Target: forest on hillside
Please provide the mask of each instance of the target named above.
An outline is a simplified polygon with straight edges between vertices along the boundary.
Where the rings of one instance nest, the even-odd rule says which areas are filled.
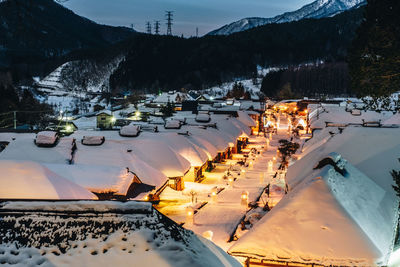
[[[318,60],[334,62],[344,61],[347,56],[347,51],[355,35],[355,31],[361,22],[363,15],[363,7],[355,10],[348,11],[331,18],[315,19],[309,19],[288,23],[267,25],[250,30],[226,36],[209,36],[186,39],[175,37],[148,35],[139,35],[127,42],[129,46],[127,55],[110,79],[110,85],[114,92],[130,90],[145,90],[154,91],[158,90],[191,89],[203,89],[239,78],[250,78],[256,76],[257,66],[286,66],[295,65],[306,62],[314,62]]]
[[[266,96],[283,99],[307,97],[314,97],[319,98],[329,96],[352,95],[349,84],[350,79],[348,69],[348,64],[345,62],[336,62],[332,63],[326,63],[315,65],[314,64],[297,67],[292,67],[268,73],[264,78],[262,82],[261,90]]]

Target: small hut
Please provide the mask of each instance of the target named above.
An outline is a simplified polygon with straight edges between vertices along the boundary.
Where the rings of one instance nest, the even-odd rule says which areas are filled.
[[[97,118],[97,128],[104,129],[110,129],[114,126],[115,122],[115,118],[113,116],[111,111],[107,110],[102,110],[104,111],[101,111],[96,114]]]

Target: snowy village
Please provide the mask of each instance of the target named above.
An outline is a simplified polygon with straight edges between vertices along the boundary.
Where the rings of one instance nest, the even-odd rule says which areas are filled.
[[[302,1],[299,9],[269,18],[245,18],[200,36],[198,27],[194,36],[187,37],[183,27],[181,37],[175,37],[172,26],[176,11],[166,11],[167,27],[165,36],[157,19],[154,28],[149,21],[144,30],[98,24],[84,18],[80,4],[73,1],[38,0],[35,4],[25,0],[2,0],[0,6],[0,33],[7,41],[0,45],[0,265],[5,266],[239,266],[249,267],[400,266],[399,210],[400,204],[400,31],[398,27],[400,6],[395,0],[353,0]],[[259,34],[276,36],[278,30],[285,44],[299,33],[316,34],[313,50],[280,46],[279,40],[265,51],[257,50],[266,44]],[[166,63],[155,55],[165,49],[183,54],[169,67],[158,69]],[[11,30],[17,18],[32,20],[22,33]],[[255,70],[248,71],[249,55],[238,56],[245,45],[253,54]],[[322,33],[332,28],[336,35],[323,43]],[[116,40],[105,45],[93,45],[97,38]],[[78,48],[71,41],[65,41],[66,36],[77,36]],[[17,41],[33,38],[21,48]],[[223,38],[231,38],[225,52]],[[66,27],[63,19],[75,25]],[[209,47],[220,46],[218,53]],[[136,7],[146,4],[135,0]],[[261,65],[257,58],[265,59]]]

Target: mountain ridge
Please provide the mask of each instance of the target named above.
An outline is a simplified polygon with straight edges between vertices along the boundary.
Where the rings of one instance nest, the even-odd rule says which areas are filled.
[[[251,17],[242,19],[232,23],[228,24],[210,32],[206,35],[230,35],[230,34],[247,30],[268,24],[290,22],[308,18],[316,18],[331,17],[349,9],[360,7],[362,5],[366,4],[366,0],[318,0],[306,5],[295,11],[284,13],[271,18]]]

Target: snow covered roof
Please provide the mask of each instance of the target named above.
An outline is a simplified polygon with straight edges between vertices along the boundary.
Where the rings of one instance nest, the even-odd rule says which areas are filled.
[[[139,135],[140,131],[140,125],[134,125],[130,124],[130,125],[123,126],[120,130],[120,135],[126,137],[135,137]]]
[[[331,191],[330,184],[342,183],[344,177],[336,177],[334,169],[329,166],[318,172],[300,186],[296,188],[287,195],[247,233],[238,240],[228,251],[231,255],[244,256],[265,260],[290,262],[308,264],[316,264],[340,266],[374,266],[382,255],[379,250],[352,218],[346,212],[338,198]],[[365,192],[369,198],[371,192]],[[359,204],[366,199],[360,199]],[[341,200],[346,201],[346,197]],[[366,208],[376,208],[372,206]]]
[[[161,140],[167,144],[175,151],[191,163],[191,167],[192,166],[198,167],[203,165],[208,159],[207,155],[202,148],[191,142],[183,136],[176,133],[160,133],[158,136],[160,140]]]
[[[180,129],[182,124],[181,125],[181,121],[177,120],[167,120],[165,123],[164,128],[167,129]]]
[[[201,113],[197,114],[197,115],[195,119],[198,122],[209,122],[211,119],[210,115],[205,113]]]
[[[77,150],[74,159],[74,165],[48,165],[49,168],[58,173],[63,173],[65,177],[78,184],[94,192],[99,192],[112,191],[124,195],[126,195],[131,184],[133,177],[131,173],[127,173],[127,167],[131,171],[135,173],[142,183],[154,186],[158,188],[165,184],[167,177],[159,170],[144,161],[141,154],[138,154],[133,151],[131,142],[119,140],[107,140],[102,146],[87,146],[77,143]]]
[[[381,256],[374,260],[382,262],[384,266],[390,254],[395,227],[397,220],[397,204],[398,200],[392,188],[393,180],[390,174],[391,169],[398,169],[398,162],[400,147],[398,140],[400,129],[396,128],[380,128],[346,127],[341,135],[337,130],[327,129],[316,132],[313,138],[308,142],[302,159],[296,162],[289,168],[286,178],[289,188],[295,190],[317,176],[315,166],[323,159],[330,158],[334,161],[338,160],[337,156],[332,156],[333,152],[347,160],[341,163],[346,168],[345,178],[339,176],[326,182],[331,189],[331,193],[346,212],[377,248]],[[335,189],[332,185],[336,180],[346,187]],[[315,138],[316,142],[308,144]],[[333,138],[329,132],[334,133]]]
[[[138,139],[133,140],[129,143],[133,153],[139,156],[139,157],[150,165],[155,167],[168,177],[179,177],[184,176],[186,172],[190,169],[191,163],[181,155],[173,149],[166,143],[159,139],[159,134],[145,133],[148,135],[143,135]]]
[[[133,202],[89,201],[75,201],[71,202],[6,202],[0,204],[0,242],[1,260],[3,264],[22,266],[32,265],[55,266],[133,266],[175,266],[179,267],[194,266],[242,266],[237,261],[211,242],[201,237],[196,236],[193,232],[184,229],[154,209],[150,203]]]
[[[398,111],[397,113],[390,117],[381,124],[385,125],[400,125],[400,114]]]
[[[98,112],[97,111],[96,115],[105,114],[111,116],[112,116],[112,111],[110,110],[102,110]]]
[[[83,136],[83,138],[81,140],[82,144],[87,145],[100,145],[104,143],[105,141],[105,140],[104,136]]]
[[[38,145],[51,145],[55,144],[56,140],[57,140],[58,136],[57,132],[51,131],[41,131],[36,135],[35,142]]]
[[[42,165],[38,163],[27,161],[22,161],[0,160],[0,167],[1,171],[0,178],[0,198],[5,199],[86,199],[92,199],[97,198],[87,190],[59,175]]]
[[[167,102],[174,103],[181,103],[182,101],[189,100],[194,100],[191,96],[185,93],[177,92],[163,92],[162,94],[157,96],[153,101],[155,103],[169,103]]]
[[[240,111],[238,111],[238,113],[239,117],[237,119],[247,126],[250,127],[256,127],[257,125],[255,121],[248,115],[248,112]]]
[[[372,111],[362,111],[361,115],[355,116],[345,110],[345,107],[341,107],[332,105],[323,105],[323,107],[317,108],[317,105],[309,105],[310,109],[309,117],[311,128],[323,128],[326,126],[325,122],[329,122],[345,124],[353,123],[357,124],[361,124],[363,119],[366,121],[383,121],[390,117],[394,113],[390,112],[380,112],[380,113]]]
[[[6,148],[0,155],[0,159],[15,160],[29,161],[33,161],[45,163],[58,163],[67,164],[71,157],[72,141],[74,140],[71,138],[61,138],[57,146],[51,148],[37,147],[34,143],[35,134],[26,134],[8,133],[6,134],[0,133],[0,140],[4,139],[7,140],[11,140],[9,144]]]

